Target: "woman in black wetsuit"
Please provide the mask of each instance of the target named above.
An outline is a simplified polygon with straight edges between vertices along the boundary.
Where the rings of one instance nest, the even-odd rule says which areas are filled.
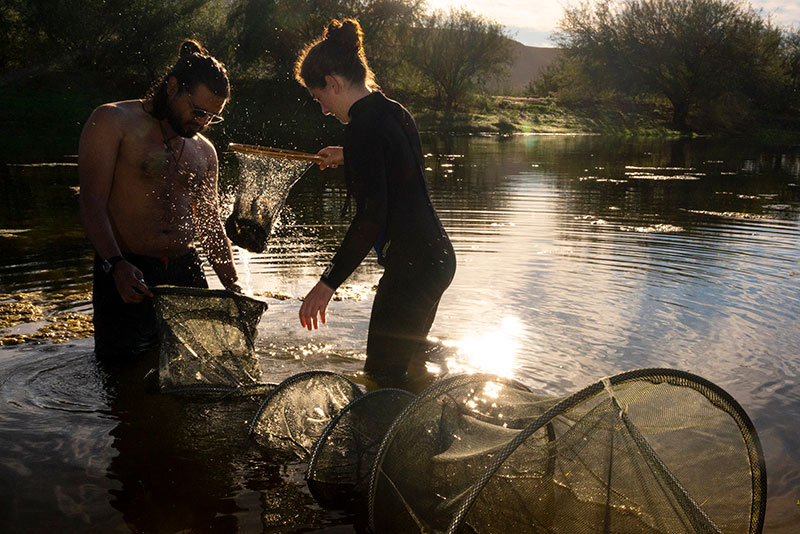
[[[363,34],[357,20],[348,19],[341,22],[333,19],[320,39],[307,45],[295,65],[295,76],[321,106],[323,113],[333,115],[346,126],[344,147],[325,147],[318,153],[323,159],[321,169],[344,164],[348,195],[346,205],[354,197],[356,214],[336,254],[319,281],[306,297],[299,311],[301,325],[311,330],[318,327],[318,318],[324,324],[326,307],[335,290],[363,260],[371,248],[375,249],[378,261],[384,268],[374,300],[369,327],[365,373],[381,386],[404,385],[409,365],[422,366],[427,335],[433,322],[440,298],[454,277],[456,263],[453,248],[431,203],[424,174],[424,161],[419,134],[414,120],[406,109],[377,90],[363,51]]]

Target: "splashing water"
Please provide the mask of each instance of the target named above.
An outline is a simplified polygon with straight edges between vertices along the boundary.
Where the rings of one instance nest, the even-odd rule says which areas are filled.
[[[236,190],[233,209],[225,224],[226,233],[233,243],[241,248],[258,253],[264,251],[271,232],[291,188],[312,164],[306,161],[299,161],[260,155],[237,153],[240,166],[240,178]]]

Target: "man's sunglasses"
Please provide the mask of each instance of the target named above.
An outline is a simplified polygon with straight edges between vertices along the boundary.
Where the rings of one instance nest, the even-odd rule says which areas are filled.
[[[189,102],[193,116],[197,119],[206,120],[208,124],[216,124],[225,120],[221,115],[210,112],[198,107],[193,104],[190,92],[189,95]]]

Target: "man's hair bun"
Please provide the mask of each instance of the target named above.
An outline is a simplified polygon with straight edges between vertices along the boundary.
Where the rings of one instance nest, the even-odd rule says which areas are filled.
[[[193,55],[201,55],[199,56],[207,55],[207,53],[200,43],[195,40],[187,39],[181,45],[179,55],[181,59],[187,58]]]

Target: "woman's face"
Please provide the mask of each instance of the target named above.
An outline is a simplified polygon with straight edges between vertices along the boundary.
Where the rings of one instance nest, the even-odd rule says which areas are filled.
[[[337,88],[335,83],[327,83],[324,88],[315,88],[309,89],[310,95],[320,104],[321,110],[324,115],[332,115],[336,118],[343,124],[349,123],[349,106],[343,97],[345,93]]]

